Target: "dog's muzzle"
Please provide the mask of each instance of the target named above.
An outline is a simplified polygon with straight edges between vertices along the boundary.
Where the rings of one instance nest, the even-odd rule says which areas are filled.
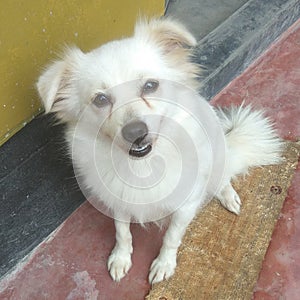
[[[147,126],[144,122],[140,121],[133,121],[131,122],[126,124],[122,129],[122,134],[123,138],[131,144],[131,146],[129,150],[129,155],[136,157],[143,157],[152,151],[152,143],[147,140],[148,131],[148,127]]]

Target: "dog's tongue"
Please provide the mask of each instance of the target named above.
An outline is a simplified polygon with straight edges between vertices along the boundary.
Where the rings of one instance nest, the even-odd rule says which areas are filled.
[[[144,144],[139,144],[133,143],[129,151],[129,155],[136,157],[143,157],[149,153],[150,153],[152,149],[152,145],[150,143]]]

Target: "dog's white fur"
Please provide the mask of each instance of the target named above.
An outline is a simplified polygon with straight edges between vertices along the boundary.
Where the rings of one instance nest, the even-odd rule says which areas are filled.
[[[116,155],[121,166],[128,158],[128,151],[120,134],[122,127],[131,120],[140,119],[146,123],[150,131],[156,132],[160,130],[159,124],[153,124],[145,116],[150,113],[159,115],[170,114],[163,103],[151,102],[151,98],[141,99],[141,89],[137,87],[134,95],[141,100],[124,106],[122,95],[114,95],[114,105],[100,108],[89,104],[97,93],[106,91],[113,87],[132,80],[138,80],[142,86],[148,78],[159,80],[165,79],[197,90],[199,83],[197,79],[198,66],[191,61],[191,49],[197,42],[184,26],[170,19],[155,19],[149,21],[145,20],[138,22],[132,37],[110,42],[88,53],[84,53],[76,48],[68,49],[61,60],[55,62],[48,67],[38,80],[37,87],[46,112],[55,112],[58,119],[67,124],[66,138],[71,149],[76,143],[75,152],[73,147],[73,163],[82,176],[85,184],[115,215],[116,244],[108,260],[108,268],[113,279],[118,281],[125,276],[131,266],[132,240],[129,221],[133,219],[142,223],[148,220],[147,211],[142,211],[131,206],[120,206],[120,201],[116,201],[115,194],[129,201],[138,202],[142,198],[144,202],[151,202],[164,191],[160,189],[150,189],[146,192],[125,187],[115,174],[110,155],[113,139],[117,140]],[[217,196],[224,207],[238,215],[241,203],[239,197],[231,185],[230,180],[238,174],[246,173],[249,167],[278,163],[280,159],[282,144],[276,135],[269,120],[259,111],[253,111],[249,106],[223,109],[219,108],[215,110],[223,129],[226,142],[227,163],[221,189]],[[203,184],[202,177],[207,176],[207,170],[211,164],[208,147],[203,141],[201,132],[195,132],[194,127],[187,121],[184,126],[189,130],[191,137],[198,141],[196,145],[204,159],[202,163],[198,186],[188,201],[174,212],[172,204],[153,203],[151,211],[158,214],[162,211],[172,213],[159,255],[151,265],[149,281],[153,283],[169,278],[174,272],[176,265],[176,253],[186,229],[198,210],[207,200],[207,193],[200,193]],[[169,168],[171,179],[176,172],[176,156],[171,153],[166,143],[158,137],[152,151],[162,155],[170,161]],[[131,162],[137,172],[142,172],[148,162],[148,156]],[[101,141],[96,157],[90,151],[101,126],[97,139]],[[108,188],[104,189],[97,180],[99,169]],[[85,117],[81,121],[81,126],[77,126],[80,114],[86,109]],[[170,131],[174,140],[181,144],[180,137]],[[119,221],[127,218],[129,222]],[[164,189],[168,188],[168,181]],[[114,195],[108,191],[113,191]]]

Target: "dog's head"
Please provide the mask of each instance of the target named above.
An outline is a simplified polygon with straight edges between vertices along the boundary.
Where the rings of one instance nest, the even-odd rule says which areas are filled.
[[[61,60],[55,62],[47,68],[38,80],[37,87],[46,112],[55,112],[59,120],[73,125],[84,115],[86,125],[97,129],[102,135],[112,140],[117,139],[117,144],[133,157],[143,157],[151,151],[162,122],[161,118],[148,117],[166,115],[167,105],[154,99],[162,97],[167,93],[172,94],[171,87],[163,87],[162,82],[166,80],[179,83],[194,89],[198,88],[198,66],[191,61],[192,48],[196,43],[196,39],[180,24],[170,19],[155,19],[148,21],[144,20],[137,23],[133,37],[110,42],[88,53],[84,53],[77,48],[67,49]]]

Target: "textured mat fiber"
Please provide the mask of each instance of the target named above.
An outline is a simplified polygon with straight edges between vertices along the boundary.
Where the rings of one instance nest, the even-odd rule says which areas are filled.
[[[169,300],[234,299],[251,299],[254,286],[257,280],[263,259],[270,241],[274,226],[280,215],[280,211],[297,164],[300,150],[299,143],[288,143],[284,154],[285,162],[280,165],[253,169],[247,177],[238,179],[233,184],[243,202],[240,216],[236,216],[223,209],[217,201],[213,201],[203,210],[199,214],[189,227],[184,238],[178,254],[178,264],[175,275],[169,280],[153,286],[146,300]]]

